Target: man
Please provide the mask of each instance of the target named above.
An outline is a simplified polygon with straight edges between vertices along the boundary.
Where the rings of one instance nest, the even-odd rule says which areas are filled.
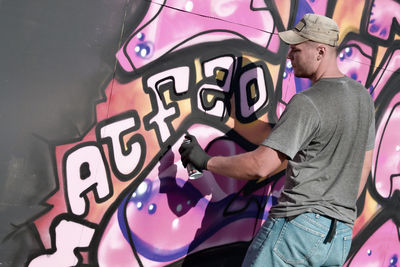
[[[312,86],[292,98],[272,132],[255,151],[228,157],[211,157],[202,150],[194,136],[189,136],[192,142],[181,146],[180,151],[183,164],[190,162],[197,168],[201,170],[205,169],[229,177],[240,179],[265,179],[287,162],[285,185],[277,204],[271,208],[268,219],[263,225],[253,240],[246,255],[243,266],[340,266],[345,262],[351,243],[352,227],[356,218],[356,200],[362,191],[371,168],[375,134],[374,107],[373,102],[367,90],[360,84],[347,77],[339,71],[336,61],[337,53],[336,49],[339,30],[335,22],[330,18],[314,14],[306,14],[294,29],[279,33],[280,38],[291,46],[287,58],[291,60],[295,76],[311,79]]]

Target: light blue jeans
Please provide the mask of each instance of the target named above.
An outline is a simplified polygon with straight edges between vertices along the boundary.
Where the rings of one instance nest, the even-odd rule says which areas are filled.
[[[351,245],[352,237],[352,228],[344,223],[337,221],[336,231],[331,242],[326,242],[326,238],[331,226],[332,219],[313,213],[305,213],[290,220],[283,218],[269,218],[262,226],[250,245],[243,263],[242,267],[259,266],[267,267],[286,266],[342,266],[345,261]]]

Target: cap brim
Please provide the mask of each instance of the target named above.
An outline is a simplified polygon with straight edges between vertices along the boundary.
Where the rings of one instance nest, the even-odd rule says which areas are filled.
[[[298,44],[307,41],[308,39],[303,37],[298,34],[293,30],[287,30],[289,31],[279,32],[278,34],[282,41],[288,44]]]

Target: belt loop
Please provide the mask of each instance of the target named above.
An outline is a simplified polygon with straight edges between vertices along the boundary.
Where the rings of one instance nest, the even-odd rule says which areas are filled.
[[[329,231],[325,240],[324,241],[325,245],[326,243],[330,243],[332,241],[333,237],[335,234],[336,233],[337,219],[332,219]]]

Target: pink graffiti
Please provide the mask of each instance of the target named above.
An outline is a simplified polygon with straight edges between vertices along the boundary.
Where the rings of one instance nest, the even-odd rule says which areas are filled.
[[[95,231],[93,228],[78,223],[71,220],[67,220],[63,219],[58,224],[55,229],[55,233],[56,239],[54,243],[54,252],[46,254],[41,255],[35,258],[29,263],[28,267],[35,267],[58,266],[63,267],[76,266],[78,263],[78,259],[75,253],[74,254],[76,248],[83,248],[88,247],[91,241]]]
[[[386,40],[388,39],[391,29],[392,29],[393,19],[396,19],[399,24],[400,20],[400,13],[398,12],[400,5],[398,1],[390,0],[381,0],[377,1],[373,1],[373,3],[369,18],[368,29],[368,33],[378,38]]]
[[[399,230],[398,226],[394,224],[392,220],[390,220],[385,223],[375,232],[371,236],[363,245],[351,262],[344,266],[355,266],[353,267],[364,266],[366,267],[371,266],[397,266],[396,262],[397,264],[400,249],[399,236],[398,237]]]
[[[201,43],[219,41],[229,39],[247,39],[254,43],[265,47],[269,42],[274,29],[274,23],[273,18],[264,1],[232,0],[210,0],[206,1],[174,0],[159,0],[151,2],[148,10],[144,18],[135,31],[117,54],[118,61],[125,71],[132,72],[135,68],[139,68],[157,59],[167,53],[190,46]],[[276,50],[279,46],[276,37],[272,49]]]
[[[318,14],[322,14],[322,15],[326,14],[326,12],[327,6],[329,1],[327,0],[322,0],[318,1],[312,0],[307,0],[307,3],[314,12],[314,13]]]
[[[196,180],[188,180],[187,170],[181,165],[178,150],[182,137],[151,171],[147,177],[131,196],[124,213],[127,221],[126,229],[122,226],[119,217],[122,211],[115,212],[103,234],[98,252],[100,266],[123,265],[137,261],[132,254],[132,249],[127,240],[125,230],[133,236],[134,245],[144,266],[161,266],[173,262],[191,253],[212,247],[242,241],[249,241],[262,222],[254,217],[258,208],[253,201],[246,207],[249,198],[239,198],[232,203],[228,211],[233,212],[229,215],[223,215],[227,200],[237,193],[247,182],[227,178],[205,171],[204,176]],[[218,140],[224,134],[212,128],[201,126],[195,126],[188,131],[197,136],[200,144],[204,147],[210,146],[208,152],[212,155],[234,155],[245,151],[232,141]],[[271,193],[276,196],[283,184],[281,180],[274,190],[269,186],[258,189],[252,194],[253,200],[256,195],[261,199],[266,194]],[[272,203],[267,204],[265,217]],[[244,209],[240,212],[233,211]]]
[[[391,53],[387,59],[387,60],[379,70],[378,74],[372,83],[373,95],[374,100],[378,97],[384,87],[392,76],[394,72],[395,71],[399,68],[400,64],[400,50],[397,49],[392,52]]]
[[[355,80],[360,82],[361,84],[365,85],[367,80],[371,63],[371,59],[372,51],[371,47],[361,42],[352,40],[345,44],[343,49],[338,53],[337,61],[340,71]],[[368,55],[369,57],[365,56]]]
[[[277,106],[277,112],[279,118],[281,114],[282,114],[285,108],[287,103],[289,103],[290,100],[296,93],[295,77],[293,72],[293,68],[289,59],[287,59],[285,63],[285,70],[283,74],[282,85],[282,94],[281,101],[283,102],[279,102]]]
[[[114,191],[113,199],[124,197],[122,202],[110,217],[102,218],[103,214],[94,209],[87,219],[106,224],[95,235],[102,235],[96,255],[99,266],[139,266],[138,259],[145,266],[162,266],[203,250],[232,243],[251,240],[268,213],[272,200],[278,198],[283,182],[283,178],[273,187],[269,185],[259,188],[246,197],[239,192],[247,183],[206,172],[199,180],[188,180],[186,169],[181,165],[178,150],[182,136],[150,171],[142,183],[132,192]],[[176,133],[169,130],[166,118],[173,118],[183,106],[164,106],[160,87],[167,79],[174,82],[175,95],[189,92],[190,66],[183,65],[167,71],[156,73],[144,80],[151,102],[142,94],[140,78],[133,84],[120,84],[114,79],[106,91],[106,101],[96,105],[98,123],[118,115],[117,120],[110,120],[107,125],[102,126],[97,137],[94,128],[82,139],[82,145],[88,140],[88,145],[72,152],[66,160],[66,181],[60,180],[60,192],[48,202],[55,207],[39,221],[41,237],[46,250],[31,262],[32,266],[43,266],[64,263],[69,266],[79,263],[78,254],[70,253],[76,248],[88,249],[95,229],[62,221],[55,230],[56,234],[51,241],[56,243],[57,251],[50,243],[49,225],[57,214],[67,212],[81,216],[110,197],[114,189],[124,184],[113,173],[111,181],[108,176],[109,161],[113,160],[120,177],[131,174],[142,157],[140,144],[132,147],[130,156],[122,152],[119,140],[119,134],[140,124],[132,118],[121,118],[121,114],[129,110],[148,112],[157,105],[158,112],[150,113],[149,123],[157,124],[162,142],[166,141]],[[179,0],[153,0],[140,23],[117,54],[118,62],[127,73],[153,62],[162,62],[162,56],[195,45],[232,39],[248,41],[276,53],[282,45],[276,34],[277,28],[265,0],[207,0],[201,1]],[[378,119],[376,144],[372,174],[374,188],[383,198],[392,198],[394,190],[400,190],[400,107],[400,92],[391,101]],[[400,52],[387,46],[377,45],[378,51],[388,51],[379,67],[372,65],[375,50],[357,39],[348,41],[339,52],[337,61],[342,72],[364,85],[374,77],[370,90],[375,100],[384,92],[396,89],[387,87],[400,63]],[[391,266],[399,250],[398,227],[393,221],[387,221],[364,243],[351,262],[351,266]],[[399,20],[399,2],[394,0],[374,1],[367,27],[368,35],[387,41],[394,19]],[[211,155],[235,155],[246,150],[217,129],[202,125],[197,125],[189,129]],[[236,58],[229,55],[221,55],[201,64],[204,78],[214,77],[216,69],[226,69],[226,82],[222,85],[202,84],[196,96],[198,100],[212,89],[228,96],[232,87],[231,82]],[[276,84],[282,81],[276,113],[278,118],[294,94],[308,88],[310,84],[307,80],[295,78],[290,61],[281,61],[284,65],[283,77],[274,76]],[[329,0],[315,1],[301,1],[296,11],[298,15],[304,11],[325,14]],[[221,117],[228,112],[225,103],[220,98],[212,109],[207,109],[197,100],[197,109],[208,115]],[[268,100],[267,95],[262,94],[256,106],[245,106],[245,100],[236,108],[244,118],[250,116],[255,109],[261,108],[262,100]],[[66,152],[75,147],[77,143],[57,146],[57,176],[62,177],[62,159]],[[264,81],[263,75],[245,76],[259,70],[255,69],[243,74],[243,82],[240,87],[240,97],[246,97],[245,86],[250,79],[256,77]],[[81,167],[86,165],[101,166],[84,179],[80,176]],[[256,219],[260,207],[254,200],[261,201],[269,195],[263,214]],[[77,231],[84,231],[82,242],[74,242],[74,235],[67,235]],[[84,191],[91,188],[97,195],[90,192],[88,203],[81,198]],[[290,9],[287,3],[283,4],[275,1],[278,12]],[[114,140],[109,147],[103,146],[97,138]],[[285,23],[296,13],[279,14]],[[155,145],[147,138],[149,148],[158,151],[159,146]],[[379,206],[384,211],[394,208],[388,204]],[[103,163],[102,153],[103,149],[108,157]],[[375,227],[365,220],[363,227]],[[337,8],[334,13],[340,18],[341,9]],[[369,202],[365,202],[364,211],[369,209]],[[109,154],[111,148],[120,153]],[[68,198],[69,203],[67,208],[64,198]],[[107,187],[114,182],[115,188]],[[268,63],[268,58],[262,58]]]
[[[277,106],[277,114],[279,118],[283,112],[287,104],[290,100],[296,93],[300,92],[309,88],[311,84],[308,79],[300,78],[295,77],[293,68],[290,60],[288,58],[285,63],[285,67],[282,78],[282,93],[281,100]]]
[[[376,155],[375,158],[378,156],[376,163],[373,167],[375,171],[374,178],[375,186],[378,193],[386,198],[390,198],[395,190],[400,190],[400,137],[399,133],[400,123],[400,93],[398,93],[391,101],[384,114],[377,129],[376,147],[375,150]]]

